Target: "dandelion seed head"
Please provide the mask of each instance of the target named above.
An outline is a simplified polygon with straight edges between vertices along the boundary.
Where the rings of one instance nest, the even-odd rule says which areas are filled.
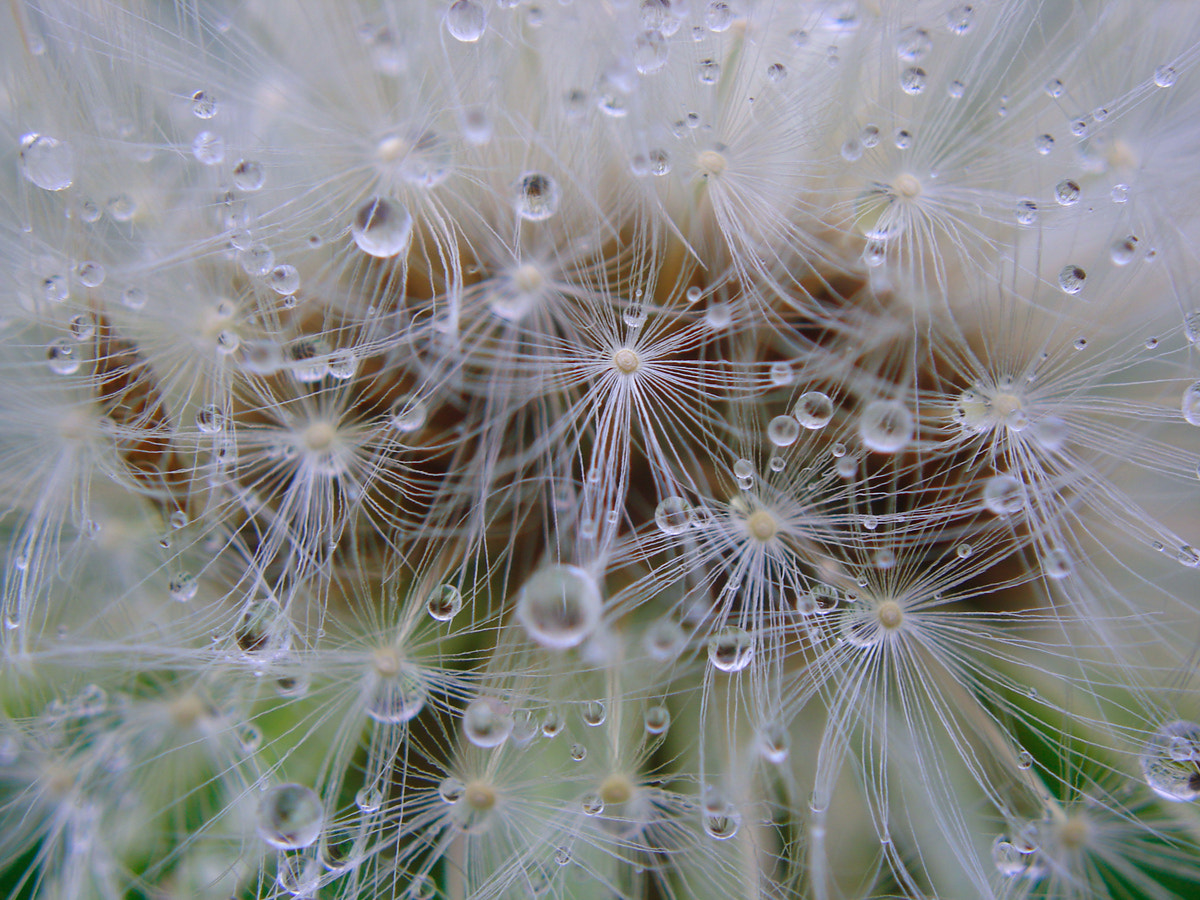
[[[621,373],[627,375],[631,375],[637,372],[641,366],[641,360],[635,349],[624,347],[616,350],[613,354],[613,366]]]

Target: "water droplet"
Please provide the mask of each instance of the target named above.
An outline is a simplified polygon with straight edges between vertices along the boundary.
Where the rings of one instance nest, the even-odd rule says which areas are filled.
[[[706,833],[715,840],[726,840],[735,836],[739,828],[740,818],[731,807],[720,813],[713,813],[706,811],[703,815],[703,827]]]
[[[456,0],[451,5],[446,13],[445,22],[447,30],[452,37],[460,42],[471,43],[479,41],[486,29],[486,14],[482,5],[474,0]]]
[[[818,430],[824,428],[831,420],[833,416],[833,406],[832,401],[828,395],[819,391],[809,391],[799,397],[792,413],[800,425],[809,430]]]
[[[251,600],[246,606],[234,631],[234,637],[237,647],[245,654],[256,661],[272,660],[285,654],[292,644],[293,627],[275,597],[265,597]]]
[[[102,688],[95,684],[89,684],[80,690],[71,703],[71,711],[79,717],[88,718],[99,715],[107,709],[108,703],[108,695]]]
[[[801,430],[800,423],[792,416],[777,416],[770,421],[767,428],[767,437],[772,444],[778,447],[787,447],[794,443],[799,436]]]
[[[766,75],[769,82],[775,84],[782,82],[787,75],[787,68],[781,63],[774,63],[767,66]]]
[[[1186,387],[1183,393],[1181,403],[1181,411],[1184,419],[1189,425],[1200,426],[1200,380]]]
[[[705,13],[705,24],[709,30],[715,33],[721,33],[725,31],[731,26],[734,19],[734,12],[728,3],[723,0],[709,0]]]
[[[669,729],[670,723],[670,714],[666,707],[655,705],[647,708],[644,712],[643,717],[644,727],[647,733],[654,735],[661,735]]]
[[[655,522],[657,526],[665,535],[678,535],[688,530],[693,520],[693,510],[684,498],[679,496],[672,496],[665,499],[658,504],[655,511]]]
[[[204,120],[212,119],[218,113],[218,102],[211,92],[204,90],[196,90],[191,97],[191,111],[196,118]]]
[[[67,300],[69,296],[68,280],[63,274],[51,274],[42,279],[42,296],[48,303],[61,303]]]
[[[919,94],[924,90],[926,83],[926,73],[924,69],[918,66],[914,66],[905,69],[901,74],[900,79],[900,87],[903,92],[910,95],[915,95]]]
[[[1137,236],[1130,234],[1114,241],[1110,246],[1110,257],[1114,265],[1121,266],[1127,265],[1135,258],[1139,241]]]
[[[1036,224],[1038,217],[1038,211],[1035,201],[1025,199],[1018,202],[1015,209],[1016,220],[1018,224],[1026,227]]]
[[[587,755],[587,749],[583,744],[576,742],[571,744],[568,751],[571,758],[576,762],[580,762],[586,759]]]
[[[913,438],[915,426],[912,415],[904,404],[898,401],[877,400],[870,403],[861,411],[858,430],[860,437],[866,447],[879,453],[896,453],[908,445]]]
[[[466,790],[466,785],[456,777],[450,776],[441,781],[438,787],[438,793],[441,800],[447,804],[455,804],[462,798]]]
[[[1188,342],[1193,344],[1200,343],[1200,308],[1190,312],[1184,316],[1184,328],[1185,336]]]
[[[599,793],[594,791],[585,793],[580,800],[582,810],[586,816],[597,816],[604,812],[604,802]]]
[[[290,783],[275,786],[264,794],[259,805],[257,824],[257,833],[270,846],[283,850],[299,849],[310,846],[318,839],[324,823],[324,811],[320,798],[312,789],[302,785]]]
[[[1113,203],[1120,204],[1127,202],[1129,193],[1129,186],[1126,184],[1115,184],[1111,191],[1110,196]]]
[[[603,603],[596,580],[582,568],[566,565],[552,565],[539,570],[521,587],[516,604],[516,616],[531,638],[543,646],[553,649],[566,649],[580,644],[598,624],[603,610]]]
[[[584,703],[581,712],[581,717],[585,725],[592,727],[597,727],[601,725],[605,722],[607,714],[606,706],[603,701],[597,700],[592,700]]]
[[[1070,295],[1078,294],[1082,290],[1086,277],[1086,272],[1079,266],[1072,264],[1068,264],[1061,269],[1058,276],[1058,284],[1063,292]]]
[[[1031,430],[1031,434],[1034,440],[1044,449],[1051,452],[1055,452],[1061,449],[1065,442],[1068,435],[1068,429],[1065,421],[1058,416],[1046,416],[1034,424]]]
[[[737,626],[726,626],[709,638],[707,649],[709,661],[718,670],[729,673],[740,672],[748,666],[755,653],[754,639],[743,629]]]
[[[364,253],[379,258],[388,258],[396,256],[407,249],[412,235],[413,220],[406,207],[397,201],[375,196],[359,208],[355,215],[351,230],[353,241]]]
[[[732,472],[739,486],[743,490],[749,490],[754,487],[755,479],[755,471],[753,463],[749,460],[745,459],[740,459],[735,461],[732,467]]]
[[[447,622],[454,618],[463,606],[462,594],[454,584],[444,583],[434,588],[430,593],[426,601],[426,609],[429,615],[434,619],[441,622]]]
[[[952,80],[947,87],[947,93],[950,98],[955,99],[961,99],[965,92],[965,86],[963,82],[958,80]]]
[[[671,0],[642,0],[639,7],[642,27],[647,30],[658,30],[665,36],[670,36],[677,32],[687,12],[673,9]]]
[[[554,859],[557,865],[564,866],[570,863],[571,859],[571,854],[570,849],[564,846],[561,846],[556,848],[554,855]]]
[[[461,124],[463,136],[469,143],[478,146],[482,146],[490,142],[493,132],[492,120],[486,109],[480,106],[466,108],[462,114],[462,120]]]
[[[908,26],[901,31],[897,39],[896,49],[899,59],[906,62],[919,62],[926,57],[933,48],[933,40],[925,29],[914,26]]]
[[[1068,179],[1063,179],[1056,184],[1055,191],[1055,198],[1058,203],[1063,206],[1071,206],[1079,201],[1081,193],[1081,188],[1074,180]]]
[[[660,662],[671,662],[678,658],[687,644],[687,634],[679,623],[670,618],[661,618],[648,627],[643,637],[643,644],[649,656]]]
[[[557,211],[561,198],[561,191],[556,181],[548,175],[535,172],[528,172],[523,174],[514,182],[512,190],[514,207],[518,216],[526,221],[537,222],[544,221],[552,217]]]
[[[709,57],[700,61],[697,67],[697,77],[700,84],[709,85],[715,84],[719,80],[720,74],[720,65],[714,60]]]
[[[793,382],[794,378],[794,374],[791,365],[786,362],[776,362],[771,364],[769,374],[772,385],[779,387],[787,386]]]
[[[690,305],[697,303],[700,299],[702,295],[702,289],[696,286],[691,286],[686,290],[685,295],[686,302]]]
[[[886,260],[886,244],[880,240],[871,240],[864,245],[863,254],[862,254],[864,262],[868,267],[877,267],[883,264]]]
[[[647,318],[647,311],[644,303],[638,299],[634,299],[627,303],[622,311],[622,319],[626,326],[636,329],[642,327]]]
[[[855,162],[862,158],[864,150],[861,140],[857,137],[853,137],[847,139],[842,145],[840,152],[843,159],[848,162]]]
[[[263,166],[257,161],[243,159],[238,161],[232,169],[232,179],[235,186],[240,190],[247,192],[253,192],[261,189],[265,181],[265,172]]]
[[[75,165],[74,153],[70,144],[52,137],[35,133],[29,133],[21,137],[20,164],[21,172],[25,179],[38,187],[48,191],[60,191],[70,187],[73,182]]]
[[[274,264],[274,252],[266,245],[262,243],[254,243],[237,252],[237,261],[245,273],[251,276],[258,277],[266,276]]]
[[[1067,551],[1061,548],[1050,548],[1042,555],[1042,570],[1048,578],[1059,580],[1066,578],[1073,573],[1073,565],[1071,557]]]
[[[758,736],[758,743],[759,751],[767,761],[777,765],[786,761],[790,748],[790,736],[786,728],[778,722],[772,722],[763,727]]]
[[[46,351],[47,363],[52,372],[61,375],[71,375],[78,371],[82,362],[76,348],[69,338],[57,338],[48,343]]]
[[[1014,477],[1007,475],[998,475],[988,479],[984,486],[983,493],[984,504],[989,511],[996,515],[1001,516],[1019,513],[1025,506],[1026,499],[1023,485]]]
[[[270,375],[276,373],[283,365],[283,352],[279,344],[272,340],[260,339],[243,342],[241,349],[241,364],[250,373],[260,375]]]
[[[973,547],[968,543],[959,543],[955,548],[956,556],[960,559],[968,559],[973,553]]]
[[[1038,154],[1045,156],[1052,152],[1055,142],[1053,136],[1047,133],[1036,136],[1033,143]]]
[[[121,292],[121,303],[127,308],[136,311],[144,308],[147,298],[147,294],[143,289],[136,287],[130,287]]]
[[[181,573],[170,580],[168,588],[171,598],[177,602],[184,603],[189,601],[196,596],[198,589],[198,583],[193,575],[189,573]]]
[[[218,134],[208,131],[201,131],[194,139],[192,145],[192,153],[196,160],[207,166],[215,166],[223,162],[225,158],[225,146],[224,139]]]
[[[1159,727],[1144,747],[1138,760],[1147,783],[1154,792],[1166,800],[1177,802],[1195,801],[1200,795],[1200,724],[1181,720],[1167,723]]]
[[[348,348],[342,348],[331,352],[326,359],[326,368],[330,377],[343,381],[347,380],[353,377],[357,369],[357,357],[354,351]]]
[[[410,394],[399,397],[391,405],[389,415],[389,424],[397,431],[407,434],[418,430],[423,427],[427,419],[428,411],[426,404],[419,396]]]
[[[894,135],[893,140],[896,147],[901,150],[908,149],[912,143],[912,133],[905,129],[897,129]]]
[[[1004,878],[1015,878],[1025,874],[1029,865],[1028,854],[1023,853],[1003,836],[999,836],[992,844],[992,859],[998,873]]]
[[[225,355],[231,354],[237,350],[240,345],[240,336],[234,330],[221,330],[216,337],[215,348],[218,354]]]
[[[372,813],[380,809],[383,803],[383,795],[376,787],[365,787],[356,792],[355,797],[355,803],[358,809],[365,813]]]
[[[1169,88],[1175,84],[1177,76],[1175,70],[1169,66],[1163,65],[1157,67],[1154,72],[1153,77],[1154,84],[1160,88]]]
[[[639,35],[634,41],[633,52],[633,64],[638,73],[645,75],[657,72],[665,66],[668,58],[668,46],[662,33],[656,30],[649,30]]]
[[[562,716],[556,710],[552,709],[547,711],[543,717],[541,728],[543,735],[549,738],[554,738],[564,729],[565,722]]]
[[[288,296],[296,293],[300,286],[300,276],[296,268],[290,265],[279,265],[270,270],[268,277],[268,282],[272,290],[283,296]]]
[[[428,693],[426,682],[420,673],[401,663],[389,647],[378,651],[367,680],[366,714],[373,720],[385,724],[399,724],[407,722],[419,715],[424,708]]]
[[[946,28],[955,35],[965,35],[972,27],[974,18],[974,12],[972,4],[958,4],[950,9],[946,15]]]
[[[85,286],[91,288],[97,287],[102,284],[106,276],[106,272],[104,268],[100,263],[88,260],[80,262],[76,267],[76,273],[81,283]]]
[[[68,329],[73,339],[80,342],[90,339],[95,333],[95,319],[89,314],[78,314],[71,317],[68,322]]]
[[[127,194],[122,193],[109,198],[106,204],[106,210],[109,216],[116,222],[127,222],[133,219],[137,212],[138,206],[135,200]]]
[[[468,704],[463,714],[463,728],[466,738],[475,746],[486,749],[496,747],[504,743],[511,733],[514,724],[506,706],[494,698],[479,698]]]
[[[1065,92],[1064,86],[1061,80],[1054,78],[1045,83],[1044,90],[1047,96],[1054,99],[1062,97]]]

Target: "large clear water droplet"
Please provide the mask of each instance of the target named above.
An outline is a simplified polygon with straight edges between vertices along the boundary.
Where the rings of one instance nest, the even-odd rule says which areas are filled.
[[[482,5],[474,0],[456,0],[447,11],[445,21],[447,30],[452,37],[460,42],[471,43],[479,41],[486,29],[486,14]]]
[[[463,730],[468,741],[478,747],[486,749],[496,747],[505,742],[511,733],[514,722],[505,705],[499,701],[492,698],[479,698],[468,704],[463,715]]]
[[[592,576],[578,567],[566,565],[553,565],[537,571],[520,590],[516,605],[516,616],[531,638],[543,646],[553,649],[566,649],[580,644],[599,623],[603,604],[598,585]]]
[[[1139,762],[1147,783],[1154,792],[1165,799],[1176,802],[1195,801],[1200,795],[1200,725],[1189,721],[1180,720],[1164,724],[1158,728],[1143,749]]]
[[[363,252],[378,258],[390,258],[398,255],[407,249],[412,235],[413,220],[406,207],[398,201],[375,196],[361,206],[355,214],[351,229],[354,242]]]
[[[283,850],[300,849],[312,845],[320,834],[324,821],[324,808],[318,795],[310,788],[299,784],[289,783],[273,787],[264,794],[259,805],[257,828],[258,835],[271,846]]]
[[[27,180],[38,187],[48,191],[60,191],[70,187],[74,179],[75,165],[74,153],[70,144],[46,135],[31,133],[21,137],[20,164],[21,173]]]
[[[870,449],[882,453],[895,453],[907,446],[913,437],[915,427],[912,415],[904,404],[897,401],[879,400],[868,404],[862,411],[859,424],[859,433],[864,445]]]

